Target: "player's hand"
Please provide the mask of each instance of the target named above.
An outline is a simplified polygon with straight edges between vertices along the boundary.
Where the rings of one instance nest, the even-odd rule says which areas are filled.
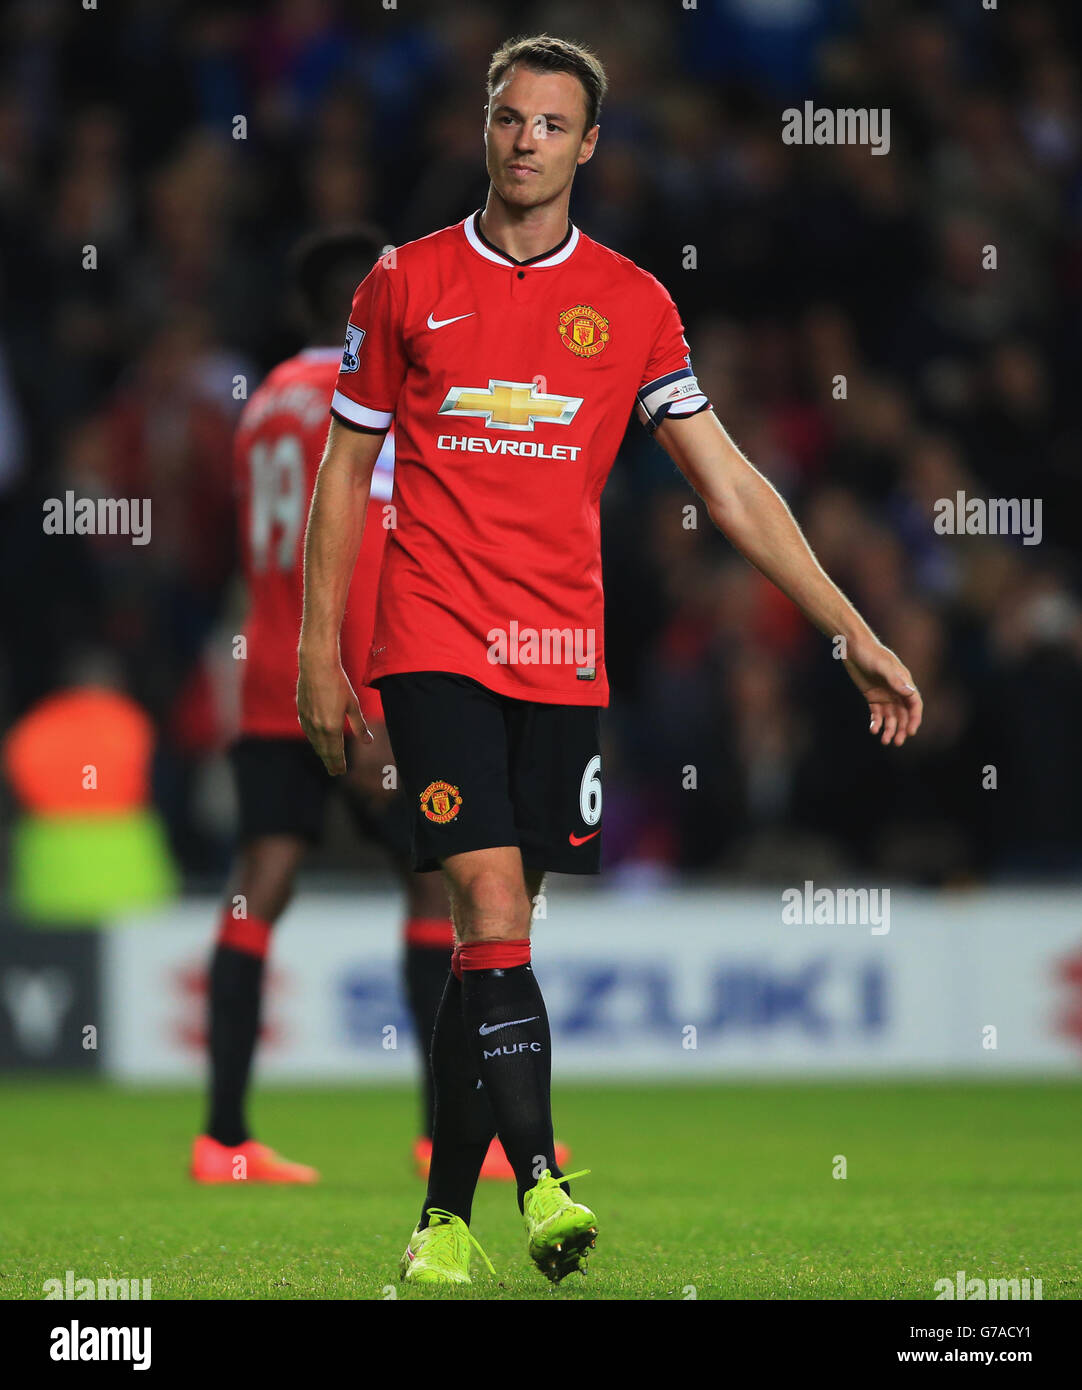
[[[318,665],[301,657],[297,690],[298,716],[304,733],[332,776],[344,774],[347,769],[344,740],[344,726],[347,721],[352,732],[366,743],[372,742],[372,736],[363,717],[357,697],[339,661]]]
[[[850,676],[869,704],[871,715],[869,730],[873,735],[881,734],[881,744],[900,746],[919,729],[923,711],[922,701],[909,672],[892,651],[874,639],[849,641],[844,664]]]

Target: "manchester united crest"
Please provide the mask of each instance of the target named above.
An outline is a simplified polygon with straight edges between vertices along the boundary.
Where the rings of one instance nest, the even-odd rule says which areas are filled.
[[[594,357],[603,351],[610,339],[610,322],[589,305],[579,304],[562,312],[559,317],[558,328],[562,344],[577,356],[585,358]]]
[[[458,788],[444,781],[434,781],[427,786],[420,796],[420,807],[426,818],[436,823],[444,824],[452,820],[458,813],[462,803],[462,799]]]

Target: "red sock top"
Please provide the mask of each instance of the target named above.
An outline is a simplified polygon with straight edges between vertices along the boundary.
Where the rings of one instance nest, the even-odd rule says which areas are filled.
[[[269,948],[272,924],[264,920],[253,917],[234,919],[231,909],[226,908],[223,912],[219,925],[217,944],[259,958],[265,958]]]
[[[460,946],[455,950],[460,970],[506,969],[530,963],[531,957],[531,944],[529,938],[510,940],[477,942]]]
[[[447,918],[408,917],[404,927],[404,938],[407,945],[451,950],[454,944],[452,922]]]

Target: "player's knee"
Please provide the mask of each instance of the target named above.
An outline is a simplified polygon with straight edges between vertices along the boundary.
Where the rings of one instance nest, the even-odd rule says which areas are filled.
[[[482,870],[456,887],[456,927],[462,941],[500,940],[521,938],[529,934],[530,906],[520,879],[492,870]]]
[[[282,837],[268,837],[254,841],[245,846],[241,854],[237,888],[238,894],[244,898],[248,916],[271,922],[275,921],[285,909],[292,896],[296,875],[303,853],[303,846],[299,841],[295,844]]]
[[[435,919],[449,917],[451,912],[447,888],[442,874],[438,871],[430,872],[410,872],[407,882],[408,907],[410,916]]]
[[[252,880],[245,884],[241,884],[238,895],[243,898],[246,916],[273,924],[282,916],[292,897],[293,886],[291,881],[269,881]]]

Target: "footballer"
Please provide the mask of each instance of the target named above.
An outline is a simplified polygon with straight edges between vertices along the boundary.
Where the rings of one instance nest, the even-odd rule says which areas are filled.
[[[198,1182],[232,1182],[241,1172],[248,1182],[315,1182],[315,1169],[288,1161],[250,1135],[244,1103],[259,1029],[265,962],[274,926],[292,897],[296,874],[310,845],[319,840],[332,783],[296,721],[297,635],[302,601],[302,536],[315,475],[326,438],[327,412],[341,361],[341,318],[358,281],[368,272],[385,242],[375,229],[360,228],[309,237],[294,252],[294,276],[311,344],[275,368],[245,406],[233,448],[239,535],[249,606],[245,630],[246,654],[242,669],[240,737],[230,750],[240,809],[239,852],[218,927],[209,976],[210,1095],[205,1132],[194,1140],[189,1172]],[[401,797],[389,799],[382,787],[383,768],[391,761],[377,692],[361,686],[364,714],[373,741],[353,740],[346,802],[360,832],[382,844],[402,874],[407,903],[404,931],[405,988],[419,1036],[428,1044],[453,942],[446,892],[439,873],[412,873]],[[386,532],[378,522],[367,527],[342,626],[342,659],[360,682],[373,628],[376,586]],[[392,494],[395,437],[388,432],[373,463],[370,493],[374,513]],[[425,1130],[415,1143],[415,1160],[424,1174],[429,1162],[432,1102],[429,1067],[425,1061]],[[493,1169],[506,1162],[494,1146]]]
[[[663,285],[631,261],[594,241],[568,219],[574,173],[595,155],[606,79],[598,58],[578,44],[543,35],[509,41],[490,60],[483,133],[490,186],[483,210],[383,257],[356,291],[308,526],[297,696],[300,722],[329,773],[344,774],[343,716],[360,726],[364,715],[340,659],[338,637],[376,461],[394,420],[396,527],[388,533],[364,682],[378,688],[399,773],[411,807],[412,864],[418,872],[441,868],[449,886],[456,943],[432,1038],[435,1118],[428,1192],[399,1268],[407,1281],[451,1285],[470,1280],[472,1197],[494,1125],[514,1169],[529,1258],[553,1282],[584,1268],[599,1225],[592,1209],[574,1200],[554,1150],[550,1098],[550,1033],[545,1004],[531,965],[531,906],[547,871],[594,874],[599,868],[602,806],[598,718],[608,699],[604,647],[599,502],[632,409],[687,477],[719,530],[825,634],[846,638],[846,669],[871,708],[870,732],[896,747],[917,732],[923,710],[910,676],[819,566],[783,500],[731,442],[697,382],[677,309]]]

